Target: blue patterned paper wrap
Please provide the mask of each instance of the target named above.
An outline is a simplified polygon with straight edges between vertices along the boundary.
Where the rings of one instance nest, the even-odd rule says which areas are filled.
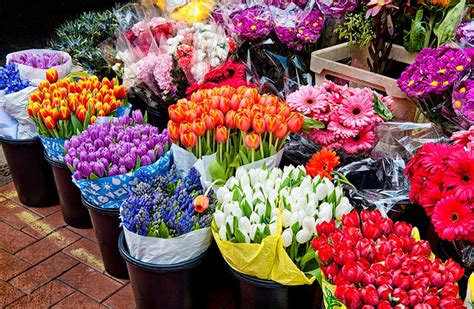
[[[141,167],[135,171],[123,175],[119,175],[101,178],[94,180],[77,180],[73,179],[73,181],[79,188],[82,194],[86,200],[97,207],[108,208],[118,208],[124,199],[128,197],[128,188],[129,188],[136,184],[136,174],[140,171],[142,177],[144,172],[149,178],[166,173],[171,168],[172,162],[172,154],[170,150],[156,162],[150,165]]]
[[[53,138],[49,137],[41,136],[40,134],[40,139],[44,147],[47,157],[52,160],[57,162],[64,163],[64,155],[65,157],[64,144],[66,140],[66,139]]]

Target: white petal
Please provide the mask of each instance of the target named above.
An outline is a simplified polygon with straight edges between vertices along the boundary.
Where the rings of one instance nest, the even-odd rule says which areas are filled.
[[[248,218],[244,216],[239,219],[239,229],[244,233],[250,233],[251,224],[249,219]]]
[[[303,229],[299,231],[298,232],[296,235],[296,239],[298,243],[303,244],[307,243],[311,238],[311,234],[305,229]]]
[[[216,210],[214,214],[214,217],[217,227],[220,228],[224,225],[225,225],[225,213],[220,210]]]
[[[226,233],[226,228],[225,226],[221,226],[219,229],[218,234],[220,239],[223,240],[227,240]]]
[[[293,235],[292,230],[291,228],[287,228],[289,229],[285,229],[282,234],[282,241],[283,245],[285,248],[291,246],[292,242]]]

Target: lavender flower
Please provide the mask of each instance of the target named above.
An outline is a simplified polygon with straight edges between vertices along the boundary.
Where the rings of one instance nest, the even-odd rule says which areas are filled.
[[[11,58],[9,59],[9,63],[16,63],[35,68],[44,69],[48,69],[52,67],[57,66],[69,61],[69,57],[62,54],[64,53],[56,52],[48,52],[37,54],[30,52],[21,52],[19,53],[13,54]]]
[[[206,211],[202,213],[197,213],[194,208],[193,203],[195,197],[203,192],[199,173],[193,168],[186,177],[180,178],[177,173],[175,165],[167,174],[151,178],[144,174],[140,173],[137,176],[139,183],[130,190],[129,196],[122,205],[120,212],[122,223],[127,229],[140,235],[164,238],[176,237],[190,232],[194,230],[210,226],[212,217],[211,217],[216,204],[214,200]]]
[[[141,124],[144,118],[139,111],[132,112],[132,118],[127,116],[108,122],[100,124],[96,123],[89,126],[81,135],[75,136],[65,143],[65,148],[67,152],[65,160],[73,172],[73,176],[76,180],[85,179],[93,180],[97,178],[125,174],[135,170],[141,166],[146,166],[155,162],[168,151],[170,142],[167,130],[165,130],[160,134],[157,128],[146,124]]]
[[[262,40],[268,37],[273,29],[273,23],[270,12],[266,7],[260,6],[254,6],[245,9],[239,12],[232,16],[232,22],[234,26],[234,30],[237,35],[241,40],[248,41]]]
[[[336,1],[332,0],[317,0],[316,2],[322,12],[324,16],[336,19],[341,19],[347,12],[351,12],[359,6],[358,0],[340,0]]]
[[[0,66],[0,91],[4,90],[5,94],[9,94],[12,93],[17,92],[29,86],[30,85],[29,81],[21,79],[18,69],[16,64],[8,64],[10,65]]]

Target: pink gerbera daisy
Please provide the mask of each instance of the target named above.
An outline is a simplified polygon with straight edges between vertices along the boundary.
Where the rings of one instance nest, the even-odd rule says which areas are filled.
[[[336,140],[336,135],[335,137],[334,132],[326,129],[313,129],[309,135],[309,138],[317,144],[321,145],[322,146],[327,146],[331,144]]]
[[[456,144],[460,144],[462,146],[467,148],[467,150],[474,150],[474,126],[471,126],[469,130],[465,130],[453,133],[451,137],[451,140],[453,140],[455,145]]]
[[[459,240],[466,236],[471,235],[474,231],[474,214],[465,203],[462,202],[453,196],[445,198],[436,204],[432,217],[432,221],[436,231],[441,238],[451,241],[455,240]]]
[[[324,88],[320,86],[314,86],[316,87],[308,86],[302,86],[296,91],[287,96],[287,102],[292,109],[301,113],[305,115],[310,116],[315,113],[319,113],[320,110],[326,110],[326,102],[320,103],[319,97],[326,92]]]
[[[374,144],[375,140],[375,134],[370,126],[366,126],[359,131],[355,136],[347,138],[342,144],[343,148],[346,152],[350,154],[368,150],[372,148]]]
[[[328,126],[327,125],[328,130],[333,131],[335,136],[338,138],[344,138],[353,137],[357,134],[357,130],[352,129],[354,128],[347,127],[343,124],[341,119],[338,113],[332,113],[330,119]]]
[[[444,181],[445,187],[453,190],[454,194],[459,198],[463,200],[474,199],[474,151],[462,151],[462,150],[452,155],[449,161],[448,166],[449,166],[444,175],[445,176]]]
[[[348,127],[355,128],[359,128],[367,125],[372,124],[372,117],[374,117],[373,103],[371,102],[371,98],[365,95],[361,94],[351,96],[343,100],[341,105],[338,111],[339,117],[344,125]]]

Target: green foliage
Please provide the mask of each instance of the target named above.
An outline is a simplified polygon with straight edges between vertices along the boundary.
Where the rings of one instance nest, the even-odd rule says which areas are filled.
[[[371,42],[375,38],[374,27],[374,23],[372,18],[365,18],[365,9],[360,10],[352,12],[346,14],[344,18],[343,22],[336,27],[335,32],[338,34],[339,38],[349,42],[349,44],[356,44],[361,47],[365,46]]]
[[[100,77],[113,75],[111,68],[102,56],[101,52],[98,47],[103,41],[113,37],[118,25],[115,15],[115,8],[101,12],[87,12],[80,15],[77,19],[66,22],[56,29],[54,37],[49,44],[51,48],[64,51],[70,54],[74,62],[82,67],[91,74],[95,74]]]

